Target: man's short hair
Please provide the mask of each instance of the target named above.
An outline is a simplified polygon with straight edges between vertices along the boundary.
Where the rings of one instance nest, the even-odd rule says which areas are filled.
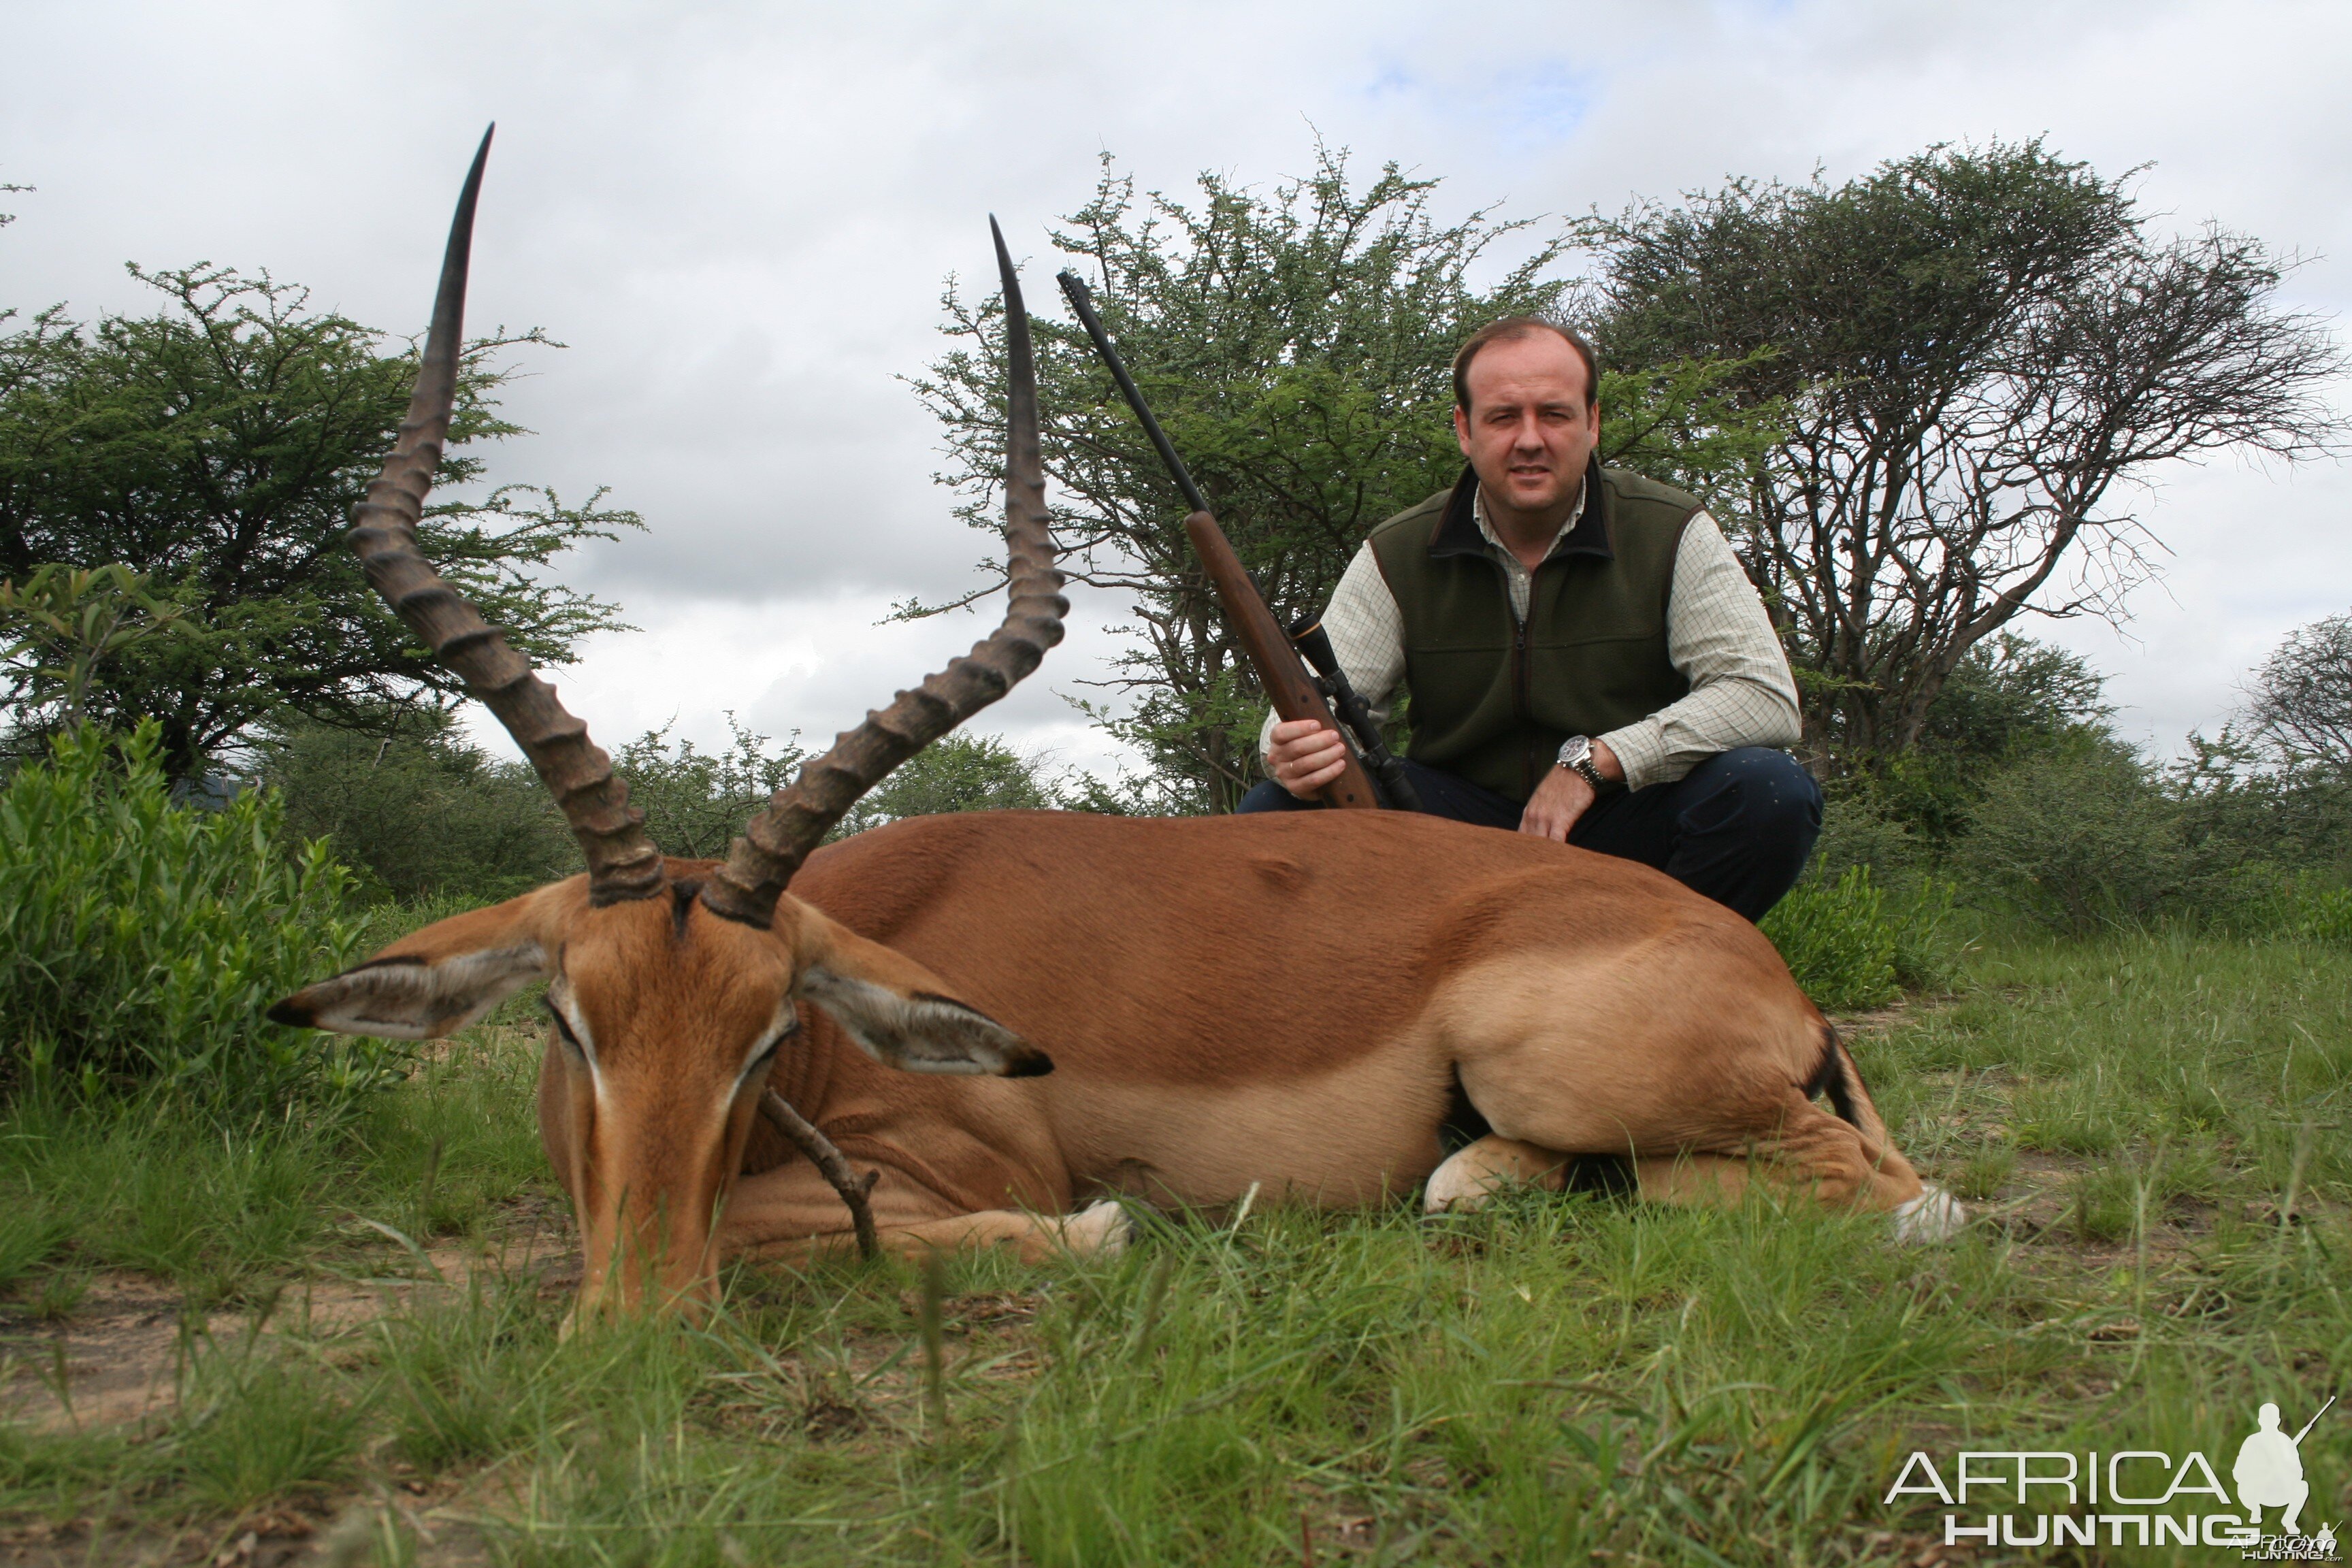
[[[1477,330],[1462,345],[1453,360],[1453,377],[1457,406],[1466,414],[1471,406],[1466,377],[1472,361],[1486,347],[1494,342],[1520,340],[1538,332],[1552,332],[1565,341],[1580,356],[1587,372],[1587,408],[1597,405],[1598,384],[1597,352],[1581,333],[1560,322],[1537,316],[1522,315],[1504,318]]]

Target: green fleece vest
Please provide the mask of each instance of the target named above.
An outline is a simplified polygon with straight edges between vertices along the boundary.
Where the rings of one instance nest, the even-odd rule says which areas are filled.
[[[1682,530],[1702,505],[1695,497],[1595,461],[1588,471],[1585,509],[1569,535],[1534,574],[1526,626],[1515,621],[1505,569],[1489,553],[1473,510],[1477,480],[1467,469],[1455,486],[1379,525],[1369,537],[1375,559],[1402,614],[1413,759],[1523,802],[1534,792],[1570,734],[1598,736],[1651,715],[1687,694],[1690,685],[1667,658],[1666,612]]]

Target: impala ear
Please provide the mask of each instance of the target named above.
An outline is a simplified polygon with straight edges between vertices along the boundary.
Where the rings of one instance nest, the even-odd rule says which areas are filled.
[[[824,1010],[870,1055],[886,1065],[910,1072],[1017,1077],[1037,1076],[1053,1070],[1052,1058],[974,1007],[949,994],[949,987],[926,968],[888,947],[859,937],[803,905],[799,911],[797,991]]]
[[[446,1037],[478,1020],[499,1002],[551,970],[550,957],[535,931],[534,894],[428,925],[352,970],[304,988],[273,1005],[266,1016],[281,1025],[392,1039]]]

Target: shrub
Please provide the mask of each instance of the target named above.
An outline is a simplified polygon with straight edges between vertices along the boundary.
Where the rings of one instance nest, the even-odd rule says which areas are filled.
[[[357,872],[368,896],[408,900],[450,895],[482,903],[511,897],[577,870],[579,853],[542,784],[525,763],[497,761],[466,742],[451,713],[431,710],[387,719],[389,728],[373,733],[297,720],[283,721],[257,744],[262,783],[282,798],[289,829],[299,840],[331,837],[336,855]]]
[[[159,731],[152,722],[120,742],[89,727],[56,741],[48,763],[25,766],[0,789],[0,1087],[14,1091],[33,1081],[83,1088],[153,1084],[236,1112],[344,1098],[387,1077],[398,1048],[368,1040],[320,1045],[315,1036],[268,1024],[262,1011],[280,995],[350,963],[356,934],[340,916],[351,879],[318,842],[293,850],[284,840],[281,805],[266,792],[249,792],[215,808],[175,803],[162,767]]]
[[[619,750],[614,765],[628,785],[631,804],[645,811],[646,828],[665,854],[688,858],[722,858],[752,816],[767,805],[772,795],[793,778],[807,756],[795,737],[778,743],[749,729],[730,712],[727,715],[731,740],[717,752],[699,752],[690,740],[670,741],[668,727],[649,731]]]
[[[950,733],[905,762],[855,806],[840,830],[845,835],[898,818],[981,810],[1051,809],[1064,804],[1053,782],[1045,776],[1045,757],[1019,753],[998,736]]]
[[[1774,942],[1797,980],[1817,1005],[1826,1010],[1849,1010],[1883,1005],[1897,994],[1895,959],[1898,939],[1896,928],[1885,913],[1883,892],[1873,884],[1867,866],[1849,866],[1833,882],[1804,884],[1791,890],[1766,917],[1760,927]]]
[[[2268,867],[2254,867],[2230,879],[2224,895],[2216,900],[2211,925],[2241,935],[2336,943],[2352,943],[2352,889]]]
[[[2180,811],[2137,752],[2109,738],[2087,738],[2041,754],[1993,781],[1975,808],[1969,831],[1956,849],[1955,863],[1970,881],[2001,896],[2035,921],[2061,931],[2082,935],[2111,924],[2135,925],[2148,921],[2186,889],[2192,872],[2181,834]]]

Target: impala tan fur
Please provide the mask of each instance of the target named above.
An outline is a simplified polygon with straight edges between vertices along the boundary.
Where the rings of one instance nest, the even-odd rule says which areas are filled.
[[[1325,1205],[1362,1205],[1425,1184],[1431,1208],[1473,1205],[1503,1182],[1559,1183],[1575,1155],[1628,1155],[1644,1197],[1723,1202],[1756,1176],[1823,1202],[1892,1212],[1903,1235],[1944,1235],[1960,1217],[1894,1150],[1851,1058],[1762,936],[1741,918],[1649,868],[1541,840],[1400,813],[1334,813],[1160,821],[1020,812],[909,820],[810,853],[866,788],[1029,672],[1062,633],[1044,502],[1026,320],[1011,259],[997,238],[1007,319],[1009,610],[994,635],[842,738],[758,816],[723,863],[663,859],[586,730],[416,552],[415,532],[451,407],[470,225],[488,137],[462,195],[411,415],[352,532],[373,584],[517,736],[581,839],[587,874],[425,929],[271,1009],[278,1022],[399,1038],[446,1037],[541,978],[552,1028],[538,1086],[541,1140],[577,1211],[586,1259],[581,1307],[698,1306],[714,1292],[721,1257],[840,1244],[851,1228],[836,1189],[757,1112],[773,1089],[878,1180],[870,1201],[889,1242],[906,1249],[1004,1241],[1030,1254],[1124,1245],[1125,1199],[1215,1206],[1250,1193]],[[1467,1103],[1493,1131],[1445,1159],[1440,1129]]]

